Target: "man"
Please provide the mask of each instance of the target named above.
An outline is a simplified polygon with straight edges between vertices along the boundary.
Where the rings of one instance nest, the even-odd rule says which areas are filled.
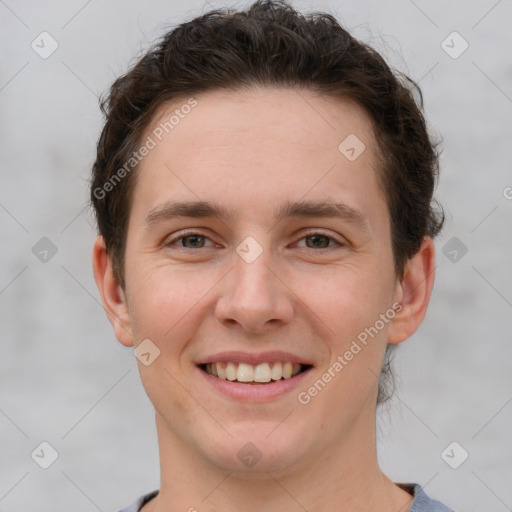
[[[161,468],[161,488],[133,502],[124,512],[300,510],[317,511],[450,511],[442,504],[429,498],[417,484],[396,484],[378,467],[375,436],[376,406],[389,396],[389,350],[412,335],[425,317],[434,280],[435,253],[432,238],[441,230],[443,218],[431,205],[438,160],[421,112],[404,80],[394,75],[377,52],[355,40],[329,16],[304,17],[284,2],[261,1],[242,12],[214,11],[172,30],[125,75],[115,82],[103,107],[107,118],[99,143],[90,192],[100,232],[93,249],[94,275],[108,316],[120,343],[135,348],[142,382],[156,412]]]

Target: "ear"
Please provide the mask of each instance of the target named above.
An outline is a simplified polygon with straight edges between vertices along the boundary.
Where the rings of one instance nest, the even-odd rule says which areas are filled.
[[[115,335],[119,342],[126,346],[133,346],[134,344],[130,318],[126,300],[125,293],[115,277],[113,272],[110,258],[107,253],[104,238],[98,235],[94,244],[92,257],[94,277],[99,291],[106,314],[114,329]]]
[[[390,323],[388,334],[388,343],[397,344],[406,340],[418,329],[426,314],[434,282],[435,272],[435,247],[431,238],[425,237],[418,251],[407,263],[403,277],[397,284],[397,290],[394,299],[402,305],[401,309],[397,308],[397,313]]]

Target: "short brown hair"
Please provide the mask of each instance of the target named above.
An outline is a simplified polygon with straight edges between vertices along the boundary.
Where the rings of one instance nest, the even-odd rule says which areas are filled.
[[[97,156],[93,166],[90,197],[96,216],[99,232],[104,238],[115,276],[124,289],[124,257],[129,216],[136,176],[136,167],[119,179],[119,171],[139,147],[142,135],[160,106],[167,102],[211,90],[249,88],[256,85],[304,88],[329,96],[349,98],[364,109],[372,121],[381,161],[380,178],[389,209],[395,273],[401,278],[407,260],[416,254],[425,236],[435,237],[441,229],[444,219],[442,208],[432,199],[438,170],[438,147],[429,136],[422,111],[423,99],[418,85],[404,74],[392,70],[374,49],[352,37],[332,16],[326,13],[301,14],[283,0],[258,0],[245,11],[217,9],[176,27],[164,35],[127,73],[116,80],[101,105],[106,121],[97,145]],[[392,374],[384,372],[379,385],[379,403],[386,398],[385,381]],[[386,350],[384,369],[388,365],[390,350]]]

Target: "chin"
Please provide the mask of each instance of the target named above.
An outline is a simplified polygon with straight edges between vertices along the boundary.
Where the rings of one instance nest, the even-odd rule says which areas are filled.
[[[250,478],[268,478],[267,472],[281,471],[296,465],[305,456],[305,448],[303,436],[292,436],[283,429],[280,436],[277,431],[270,434],[271,429],[265,428],[258,433],[253,428],[254,436],[246,433],[238,435],[227,436],[221,441],[208,443],[203,447],[207,451],[206,456],[210,462],[222,471],[235,472]]]

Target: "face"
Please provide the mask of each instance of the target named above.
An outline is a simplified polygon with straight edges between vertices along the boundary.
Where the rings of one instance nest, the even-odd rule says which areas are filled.
[[[319,96],[307,91],[256,88],[243,92],[214,91],[195,96],[197,102],[164,137],[158,129],[187,99],[162,108],[144,133],[156,143],[139,166],[128,229],[125,266],[126,279],[124,328],[115,330],[122,344],[137,346],[151,364],[138,363],[143,384],[156,409],[159,432],[187,449],[191,458],[224,470],[251,471],[247,456],[260,457],[256,468],[265,471],[302,466],[366,433],[375,416],[377,382],[388,337],[394,321],[393,305],[402,298],[402,288],[394,273],[389,216],[379,177],[376,143],[369,118],[351,101]]]

